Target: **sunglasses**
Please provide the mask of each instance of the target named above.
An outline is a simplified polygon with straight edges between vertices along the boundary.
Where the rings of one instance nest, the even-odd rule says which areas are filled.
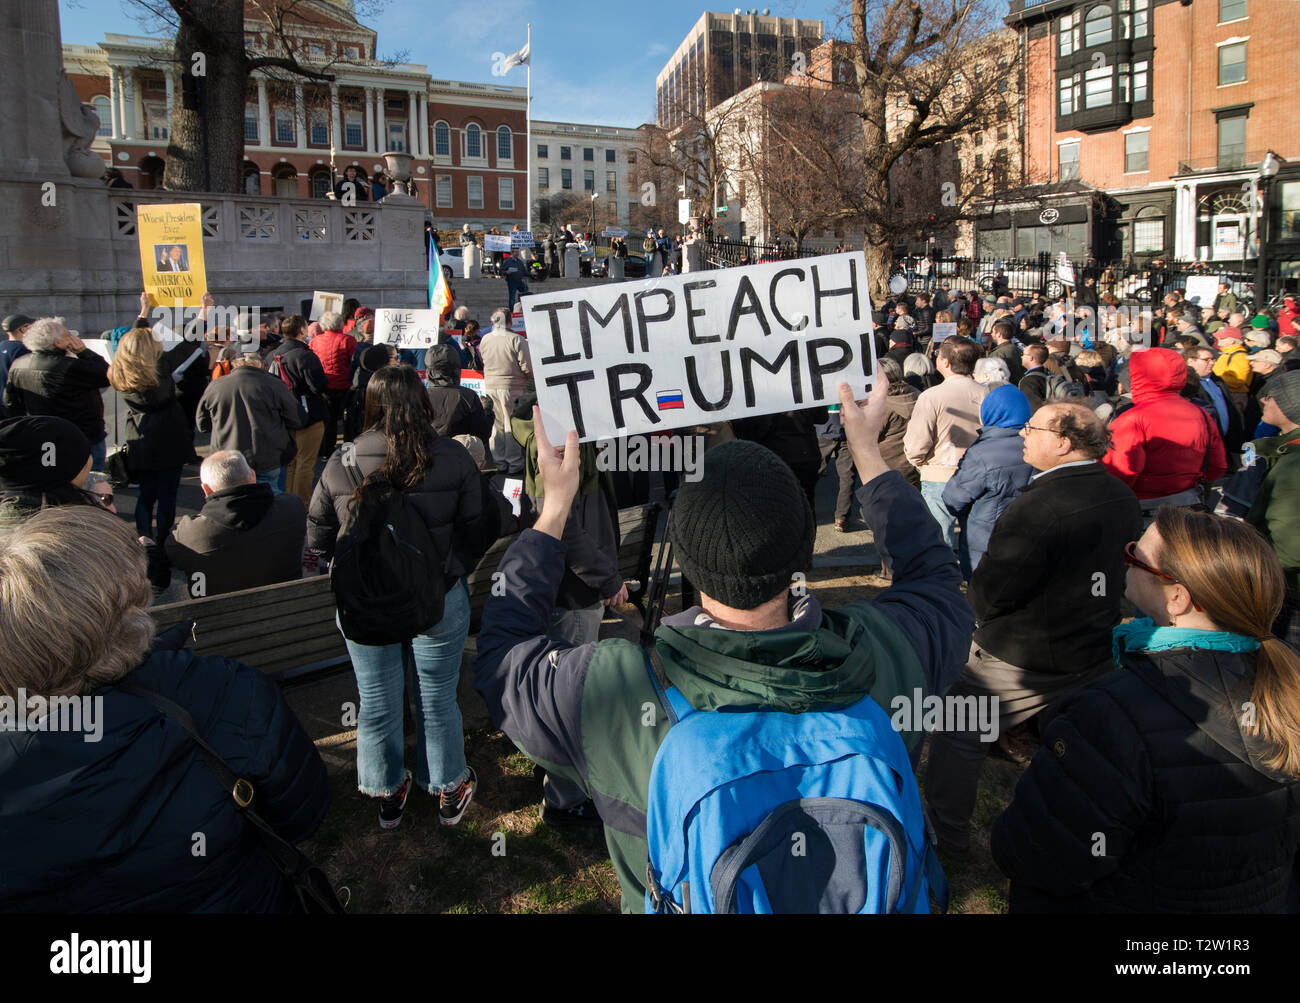
[[[1136,556],[1135,549],[1137,541],[1131,541],[1125,546],[1124,557],[1124,564],[1136,568],[1154,576],[1170,584],[1183,584],[1173,577],[1144,562]],[[1195,610],[1202,613],[1204,608],[1192,599],[1192,604]]]
[[[103,508],[108,508],[114,504],[114,493],[105,494],[97,492],[90,492],[95,495],[95,499]]]

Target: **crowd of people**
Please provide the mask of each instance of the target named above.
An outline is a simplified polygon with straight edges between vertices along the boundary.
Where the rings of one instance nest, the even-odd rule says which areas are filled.
[[[599,636],[605,613],[629,597],[619,569],[618,508],[648,498],[647,481],[598,463],[596,446],[546,435],[525,337],[511,331],[507,306],[480,338],[477,321],[457,310],[439,342],[408,364],[393,347],[375,343],[373,312],[353,299],[313,323],[298,315],[269,318],[257,330],[208,331],[212,345],[165,347],[149,328],[147,296],[134,324],[108,332],[112,362],[91,350],[57,318],[8,317],[0,345],[0,692],[104,697],[104,742],[52,731],[0,732],[0,850],[37,861],[0,879],[0,910],[290,911],[298,907],[288,879],[227,798],[221,799],[183,728],[147,726],[159,716],[142,689],[187,708],[219,755],[243,764],[263,816],[285,840],[302,841],[317,828],[329,807],[321,759],[272,682],[232,659],[196,657],[181,637],[156,634],[148,609],[163,589],[179,581],[193,599],[296,579],[331,567],[339,623],[358,684],[357,789],[374,800],[382,829],[399,827],[413,785],[436,800],[440,823],[457,825],[476,793],[456,693],[470,623],[468,576],[495,540],[511,535],[477,637],[474,682],[493,720],[536,763],[547,825],[602,828],[622,889],[623,910],[817,911],[876,900],[827,861],[847,852],[842,836],[827,835],[812,865],[827,888],[804,888],[807,872],[777,851],[748,871],[731,861],[731,885],[708,881],[710,859],[681,860],[680,825],[712,826],[735,842],[781,805],[857,788],[815,727],[857,735],[898,771],[906,908],[926,908],[942,879],[929,866],[923,813],[913,772],[928,741],[924,802],[943,861],[969,854],[983,760],[1012,733],[1039,740],[1009,807],[993,824],[990,848],[1010,884],[1012,911],[1300,911],[1300,353],[1296,349],[1297,300],[1277,312],[1250,312],[1227,289],[1203,312],[1172,291],[1154,316],[1121,309],[1111,296],[1050,299],[953,290],[949,280],[891,299],[876,313],[878,359],[874,391],[858,401],[846,384],[837,403],[708,427],[702,479],[664,478],[684,609],[663,618],[648,649]],[[859,519],[872,532],[886,588],[875,598],[827,610],[802,583],[811,569],[823,476],[838,483],[833,511],[822,514],[847,533]],[[712,768],[742,769],[747,736],[773,758],[720,803],[671,772],[690,742],[709,735]],[[881,827],[869,818],[803,809],[786,825],[843,833],[872,852]],[[198,514],[175,518],[182,474],[206,432],[210,449],[198,469],[204,500]],[[924,723],[910,712],[882,730],[874,716],[930,695],[971,709]],[[125,441],[107,451],[103,390],[116,389],[129,412]],[[414,770],[407,767],[402,725],[411,668],[416,727]],[[117,515],[113,486],[137,485],[134,527]],[[189,835],[203,824],[207,856],[189,860]],[[507,477],[521,483],[519,514],[503,494]],[[483,393],[461,386],[466,368],[483,372]]]

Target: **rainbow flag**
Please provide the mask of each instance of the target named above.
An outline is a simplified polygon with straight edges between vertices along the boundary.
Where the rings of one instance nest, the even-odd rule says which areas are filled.
[[[428,282],[429,298],[429,308],[438,310],[440,322],[453,310],[454,303],[451,291],[439,261],[440,251],[433,234],[428,233],[428,242],[429,278]]]

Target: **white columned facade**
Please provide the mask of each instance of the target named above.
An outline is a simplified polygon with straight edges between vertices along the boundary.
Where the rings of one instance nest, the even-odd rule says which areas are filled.
[[[408,114],[409,124],[407,144],[407,152],[413,156],[418,156],[418,128],[417,93],[413,90],[407,92],[408,98]]]
[[[123,97],[123,128],[124,138],[131,139],[137,138],[137,131],[134,82],[130,68],[124,68],[120,71],[122,75]]]
[[[368,153],[373,154],[377,152],[378,144],[374,121],[374,89],[367,86],[364,90],[364,119],[366,134],[366,141],[365,148]]]
[[[375,103],[377,152],[381,154],[388,149],[387,130],[385,115],[385,89],[381,87],[376,89]]]
[[[1175,258],[1185,260],[1194,259],[1197,255],[1196,236],[1198,215],[1196,193],[1197,185],[1193,182],[1179,183],[1176,190],[1175,209]]]
[[[174,105],[174,94],[175,84],[174,77],[169,69],[165,73],[166,99],[166,111],[169,133],[170,136],[171,123]]]
[[[295,84],[295,147],[301,148],[306,146],[307,136],[305,128],[304,95],[303,85],[299,82]]]
[[[143,99],[143,86],[137,86],[137,82],[133,78],[133,68],[128,70],[133,101],[132,103],[133,111],[132,138],[139,139],[146,139],[145,128],[145,119]]]
[[[272,142],[270,112],[266,82],[265,78],[258,78],[257,82],[258,88],[258,146],[270,147]]]
[[[109,71],[110,97],[110,119],[111,139],[116,140],[122,138],[121,131],[121,95],[119,75],[117,68],[110,66]]]
[[[428,104],[427,92],[422,92],[418,95],[419,107],[420,155],[426,158],[430,155]]]
[[[339,150],[344,146],[343,137],[340,127],[340,104],[338,84],[331,81],[330,88],[330,101],[332,149]]]

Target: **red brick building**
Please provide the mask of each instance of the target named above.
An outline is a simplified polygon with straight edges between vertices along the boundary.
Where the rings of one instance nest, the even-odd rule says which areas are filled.
[[[357,22],[350,0],[310,0],[300,21],[286,30],[299,62],[325,68],[337,78],[330,83],[253,72],[245,112],[244,144],[246,193],[294,197],[325,197],[347,166],[355,166],[364,179],[384,169],[383,153],[391,151],[410,153],[415,193],[444,227],[470,220],[485,225],[525,222],[525,96],[523,88],[433,80],[424,66],[380,61],[377,33]],[[161,186],[168,141],[171,110],[180,86],[168,57],[169,44],[161,39],[109,34],[98,46],[64,45],[64,65],[82,100],[96,108],[102,124],[94,148],[137,189]],[[248,13],[244,43],[254,53],[275,51],[278,41],[267,24]]]
[[[1296,95],[1292,39],[1300,25],[1300,4],[1284,0],[1013,0],[1007,23],[1019,33],[1020,71],[1025,81],[1023,171],[1035,201],[980,226],[980,253],[1026,258],[1042,248],[1107,259],[1132,257],[1137,263],[1157,257],[1231,262],[1255,256],[1256,238],[1263,235],[1271,257],[1300,258],[1300,133],[1292,125]],[[1274,179],[1260,170],[1271,150],[1282,163]]]

